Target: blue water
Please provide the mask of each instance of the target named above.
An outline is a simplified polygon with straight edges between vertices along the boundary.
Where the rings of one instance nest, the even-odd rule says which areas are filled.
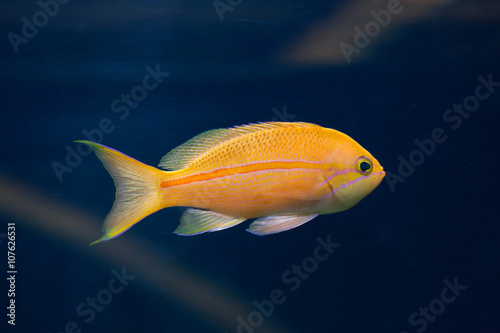
[[[500,105],[500,10],[495,1],[401,1],[384,28],[369,12],[387,10],[390,1],[221,1],[227,10],[219,16],[212,1],[71,1],[66,4],[44,1],[49,16],[36,1],[0,3],[1,22],[0,63],[1,156],[0,171],[0,256],[4,279],[0,293],[2,332],[447,332],[500,333],[500,263],[498,122]],[[89,248],[87,244],[100,237],[100,227],[114,200],[114,184],[96,157],[77,151],[75,140],[91,138],[153,166],[171,149],[205,130],[273,120],[310,122],[339,130],[353,137],[379,160],[388,174],[379,187],[356,206],[342,213],[321,216],[294,230],[262,238],[245,232],[248,222],[223,231],[186,238],[173,234],[182,214],[182,208],[169,208],[150,216],[116,239]],[[8,273],[8,223],[15,223],[15,274]],[[363,31],[371,21],[373,30],[356,44],[356,26]],[[342,52],[342,41],[358,49],[346,57]],[[35,22],[36,33],[26,25]],[[6,308],[15,300],[15,311]]]

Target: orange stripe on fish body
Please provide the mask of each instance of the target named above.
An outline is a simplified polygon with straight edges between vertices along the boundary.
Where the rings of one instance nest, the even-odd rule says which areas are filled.
[[[209,131],[201,134],[174,149],[162,158],[159,166],[168,171],[162,171],[143,164],[110,148],[87,141],[79,141],[90,146],[101,160],[114,179],[117,190],[117,198],[103,226],[104,235],[98,242],[115,237],[151,213],[162,208],[174,206],[192,207],[185,212],[175,233],[186,235],[191,235],[228,228],[251,218],[259,218],[250,225],[248,231],[260,235],[272,234],[296,227],[319,215],[341,211],[350,208],[376,188],[385,175],[383,169],[375,158],[350,137],[338,131],[307,123],[270,122]]]

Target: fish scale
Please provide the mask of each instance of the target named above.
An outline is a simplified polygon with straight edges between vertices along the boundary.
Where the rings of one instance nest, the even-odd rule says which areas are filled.
[[[299,146],[306,144],[311,147],[317,147],[320,140],[319,136],[314,126],[306,127],[303,125],[295,127],[280,127],[268,130],[264,132],[255,132],[240,136],[215,146],[200,156],[193,160],[186,172],[192,173],[205,172],[218,168],[243,164],[252,162],[290,159],[303,160],[307,158],[312,161],[316,160],[320,157],[313,154],[306,156]]]
[[[115,202],[103,225],[104,235],[94,243],[110,239],[122,233],[147,216],[162,208],[177,206],[190,207],[181,218],[181,223],[174,232],[181,235],[192,235],[229,228],[251,218],[256,218],[247,231],[259,235],[266,235],[292,229],[309,221],[318,215],[337,212],[350,208],[376,188],[385,174],[379,163],[373,156],[350,137],[338,131],[307,123],[267,122],[204,132],[171,151],[162,158],[159,165],[163,170],[146,165],[106,146],[87,141],[79,141],[91,147],[114,179],[117,190]]]

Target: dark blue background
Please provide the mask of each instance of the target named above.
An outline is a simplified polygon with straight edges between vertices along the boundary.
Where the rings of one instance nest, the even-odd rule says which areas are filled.
[[[364,27],[370,10],[384,9],[388,1],[264,1],[244,0],[220,20],[211,1],[70,1],[16,53],[7,36],[11,32],[21,35],[22,17],[31,18],[41,7],[34,1],[1,3],[0,108],[1,112],[0,217],[4,237],[8,222],[17,222],[16,327],[6,325],[7,285],[0,292],[1,324],[13,332],[63,332],[66,324],[73,320],[83,332],[237,332],[237,316],[245,318],[255,309],[251,302],[269,299],[272,289],[283,289],[286,299],[254,332],[417,332],[421,325],[411,326],[408,317],[440,296],[446,278],[469,287],[424,330],[428,332],[500,333],[499,195],[498,118],[500,91],[495,92],[456,130],[442,120],[445,111],[474,93],[480,75],[500,82],[500,7],[496,1],[402,1],[404,10],[349,63],[339,55],[339,41],[353,42],[355,26]],[[114,199],[113,182],[95,156],[87,156],[59,181],[53,169],[53,162],[65,163],[67,145],[75,148],[74,140],[85,139],[81,131],[95,129],[103,118],[111,119],[115,130],[103,136],[103,143],[153,166],[166,152],[204,130],[270,120],[285,109],[296,118],[284,120],[312,122],[347,133],[372,153],[390,173],[398,174],[399,154],[406,158],[416,149],[414,141],[429,138],[433,129],[442,127],[448,138],[393,192],[386,181],[356,207],[339,214],[322,216],[292,231],[261,238],[245,232],[247,223],[224,231],[192,237],[172,235],[182,211],[173,207],[152,215],[118,238],[90,248],[86,245],[100,236],[99,228]],[[282,279],[282,274],[314,253],[317,237],[328,238],[342,245],[293,292]],[[111,110],[111,102],[141,83],[149,65],[171,74],[122,120]],[[122,267],[135,278],[87,323],[74,309],[103,289]],[[289,54],[312,49],[314,55],[326,51],[325,61],[297,57],[290,61]],[[321,42],[303,43],[304,37],[324,33],[332,38]],[[2,270],[6,270],[6,238],[0,238]]]

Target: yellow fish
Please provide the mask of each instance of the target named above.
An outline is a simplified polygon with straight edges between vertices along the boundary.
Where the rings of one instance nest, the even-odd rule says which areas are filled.
[[[366,150],[350,137],[338,131],[313,124],[300,122],[267,122],[204,132],[171,151],[161,159],[159,166],[165,171],[149,166],[108,147],[88,141],[78,141],[91,147],[113,178],[116,188],[116,199],[103,225],[103,236],[92,244],[116,237],[147,216],[163,208],[175,206],[191,207],[184,212],[180,224],[174,232],[181,235],[191,235],[221,230],[234,226],[248,219],[257,218],[246,231],[259,235],[273,234],[297,227],[320,215],[338,212],[350,208],[375,189],[386,175],[379,162]]]

